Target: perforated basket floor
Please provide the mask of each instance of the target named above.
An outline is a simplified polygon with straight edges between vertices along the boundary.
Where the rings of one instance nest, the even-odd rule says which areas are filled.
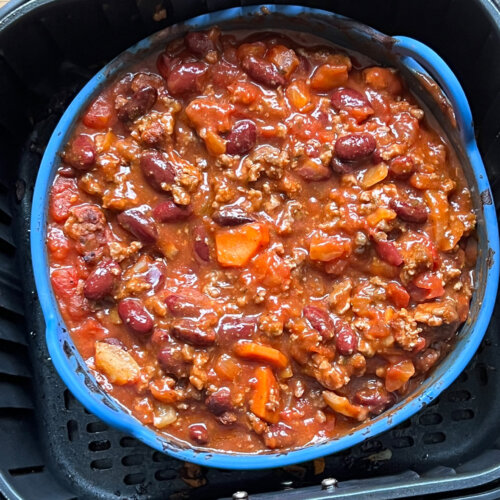
[[[43,150],[63,109],[86,80],[112,56],[171,21],[236,4],[230,1],[198,1],[169,2],[118,0],[105,2],[85,0],[54,0],[25,5],[20,21],[0,24],[0,440],[0,488],[11,498],[63,500],[101,498],[172,499],[228,497],[237,489],[257,493],[312,486],[304,491],[287,490],[286,497],[318,498],[322,495],[318,485],[325,476],[338,478],[337,497],[388,498],[433,493],[443,499],[445,492],[485,485],[500,478],[499,430],[500,426],[500,351],[498,347],[499,313],[498,308],[481,348],[463,375],[433,404],[397,428],[342,453],[309,463],[282,469],[254,472],[228,472],[187,465],[154,451],[97,420],[72,397],[53,370],[44,341],[44,325],[34,291],[29,254],[29,214],[34,181]],[[472,104],[480,133],[479,140],[496,199],[500,200],[498,177],[500,150],[498,115],[500,111],[500,70],[494,64],[500,43],[493,4],[488,1],[420,1],[404,8],[397,1],[341,1],[313,3],[349,15],[386,32],[415,36],[440,51],[461,77]],[[164,8],[168,17],[157,23],[152,17]],[[474,33],[458,28],[459,20],[472,28]]]

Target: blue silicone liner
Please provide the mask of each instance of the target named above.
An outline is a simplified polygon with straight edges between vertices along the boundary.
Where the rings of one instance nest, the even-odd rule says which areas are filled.
[[[480,258],[484,264],[478,277],[478,289],[472,298],[477,304],[473,321],[463,327],[454,349],[415,393],[385,413],[346,436],[285,453],[242,454],[200,451],[187,444],[159,435],[136,420],[116,401],[101,389],[87,369],[84,361],[76,350],[63,322],[50,284],[46,244],[46,232],[49,192],[59,161],[58,153],[62,150],[71,132],[75,121],[98,91],[112,78],[126,67],[127,58],[122,54],[95,75],[74,99],[60,120],[49,142],[42,160],[34,191],[31,224],[31,253],[36,285],[46,324],[46,340],[53,364],[68,388],[87,409],[105,422],[142,441],[151,447],[180,459],[207,466],[231,469],[259,469],[276,467],[306,461],[337,452],[390,429],[410,417],[435,398],[454,381],[470,360],[478,347],[487,328],[494,306],[497,290],[499,269],[498,254],[499,248],[497,220],[490,189],[482,161],[475,142],[470,108],[460,84],[446,63],[432,49],[408,37],[393,37],[390,51],[409,70],[425,74],[427,70],[439,83],[453,105],[462,147],[470,164],[477,191],[486,203],[476,203],[476,210],[482,213],[483,224],[479,229]],[[201,29],[230,20],[262,15],[262,6],[251,6],[226,10],[193,18],[183,24],[182,29]],[[341,21],[346,23],[346,18],[324,11],[296,6],[267,5],[267,13],[297,19],[320,18],[328,22]],[[145,39],[126,52],[130,55],[150,48],[158,34]],[[380,38],[389,38],[367,27],[369,34],[366,38],[375,43]]]

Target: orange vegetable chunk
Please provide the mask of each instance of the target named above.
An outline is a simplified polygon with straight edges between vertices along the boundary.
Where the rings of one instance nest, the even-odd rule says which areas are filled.
[[[269,243],[269,231],[267,225],[258,223],[250,223],[235,228],[220,230],[216,233],[215,238],[217,257],[219,264],[226,267],[243,267],[256,255],[258,251]]]
[[[250,408],[253,413],[264,420],[270,423],[277,423],[279,420],[280,400],[279,395],[279,385],[272,371],[269,367],[258,367],[255,372],[255,377],[257,380],[253,394]]]
[[[278,350],[272,347],[252,342],[242,342],[236,344],[234,347],[234,351],[237,356],[248,360],[266,362],[279,369],[283,369],[289,364],[287,357]]]
[[[407,359],[399,362],[391,366],[387,369],[385,381],[385,385],[387,390],[391,392],[401,389],[406,382],[414,375],[415,369],[412,361]]]
[[[349,238],[342,237],[338,235],[328,236],[316,231],[311,238],[309,253],[311,259],[319,261],[326,262],[351,254],[352,243]]]

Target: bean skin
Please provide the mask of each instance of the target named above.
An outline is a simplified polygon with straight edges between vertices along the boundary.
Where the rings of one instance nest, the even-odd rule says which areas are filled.
[[[189,373],[189,365],[183,361],[182,355],[179,349],[175,349],[171,346],[167,346],[160,350],[157,357],[159,364],[166,374],[174,375],[177,378],[181,378],[186,377]]]
[[[253,317],[229,316],[225,316],[220,321],[217,328],[217,340],[219,345],[229,345],[239,340],[246,339],[251,339],[256,329],[256,321]]]
[[[172,163],[166,158],[164,154],[156,150],[149,150],[142,154],[139,161],[140,167],[144,176],[151,186],[161,191],[164,184],[169,185],[175,182],[176,169]]]
[[[424,205],[414,205],[402,200],[395,199],[391,199],[389,205],[391,209],[395,211],[399,218],[406,222],[421,223],[425,223],[428,218],[428,212]]]
[[[340,161],[349,162],[356,162],[367,158],[376,150],[376,142],[374,136],[368,133],[355,133],[340,137],[336,140],[335,147],[335,155]]]
[[[342,110],[348,111],[355,108],[363,108],[366,116],[373,114],[373,110],[365,96],[356,90],[349,88],[341,88],[334,91],[331,96],[331,103],[333,108],[338,112]]]
[[[158,235],[157,229],[152,219],[146,214],[151,208],[147,205],[142,205],[138,207],[126,210],[117,216],[117,220],[122,227],[131,233],[143,243],[148,244],[153,244],[157,241]]]
[[[406,179],[414,172],[415,168],[415,162],[411,156],[403,155],[405,156],[398,156],[392,159],[389,164],[389,171],[393,177],[400,179]]]
[[[257,131],[255,123],[250,120],[242,120],[237,122],[226,138],[226,153],[230,155],[242,155],[247,153],[256,145]]]
[[[124,104],[118,107],[117,112],[118,119],[123,122],[129,122],[133,121],[147,113],[154,105],[157,99],[157,90],[153,87],[149,85],[146,85],[135,92],[130,96]]]
[[[184,40],[187,48],[191,52],[196,56],[200,58],[204,58],[209,51],[215,50],[215,46],[214,42],[210,39],[207,33],[203,32],[190,32],[186,34]]]
[[[281,74],[275,65],[259,57],[252,56],[248,56],[243,59],[241,64],[246,73],[254,80],[257,82],[272,88],[275,88],[279,86],[284,86],[286,82],[285,78]]]
[[[332,319],[327,311],[323,308],[311,305],[309,305],[303,308],[303,313],[306,318],[311,324],[312,327],[320,333],[325,340],[328,340],[333,338],[335,334],[335,327]]]
[[[246,211],[238,207],[224,207],[212,214],[212,218],[219,226],[236,226],[247,223],[253,222],[256,220],[249,215]]]
[[[403,259],[399,251],[393,242],[384,240],[374,240],[373,241],[376,252],[381,259],[390,264],[395,266],[399,266],[403,264]]]
[[[123,322],[132,332],[143,335],[150,333],[154,326],[153,320],[151,316],[147,311],[139,299],[127,298],[120,301],[118,305],[118,314]]]
[[[193,233],[194,242],[193,244],[195,253],[201,261],[206,262],[210,262],[210,249],[208,241],[208,234],[204,226],[200,225],[194,228]]]
[[[96,152],[95,145],[93,139],[89,136],[81,134],[74,139],[69,148],[64,154],[64,161],[74,168],[81,171],[89,170],[95,164]]]
[[[156,220],[160,222],[177,222],[186,220],[192,213],[192,207],[189,205],[186,206],[178,205],[172,200],[168,200],[161,203],[156,206],[153,211],[153,215]]]
[[[231,393],[228,387],[222,387],[216,391],[206,398],[205,404],[210,412],[218,416],[226,412],[230,411],[234,409],[231,399]]]
[[[207,444],[209,440],[209,436],[208,431],[205,425],[200,423],[201,424],[193,424],[189,426],[189,436],[192,441],[198,444],[202,445]]]
[[[340,175],[349,174],[355,171],[356,169],[356,165],[351,163],[344,163],[334,156],[333,156],[330,163],[330,167],[332,171]]]
[[[196,347],[207,347],[213,345],[216,340],[216,335],[214,330],[210,329],[204,330],[198,326],[198,322],[194,320],[182,318],[182,319],[173,320],[171,333],[174,337],[182,342],[184,342]]]
[[[201,87],[201,81],[209,66],[201,62],[186,62],[179,65],[170,70],[167,79],[167,87],[170,93],[174,96],[180,96],[198,91]]]
[[[354,332],[350,326],[346,321],[339,317],[335,316],[333,320],[335,327],[335,344],[336,348],[341,355],[352,355],[357,349],[357,338]]]
[[[117,275],[120,273],[120,268],[117,264],[109,263],[110,264],[101,265],[95,268],[90,274],[85,281],[84,288],[84,296],[90,300],[100,300],[111,294],[113,290]]]

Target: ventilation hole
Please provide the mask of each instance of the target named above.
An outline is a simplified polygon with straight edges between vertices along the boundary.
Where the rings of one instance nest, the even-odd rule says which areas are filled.
[[[123,480],[125,484],[130,485],[135,485],[143,483],[145,480],[145,475],[142,473],[135,473],[133,474],[129,474],[125,476]]]
[[[105,431],[109,429],[109,427],[104,422],[98,421],[96,422],[92,422],[88,424],[87,424],[86,428],[87,432],[92,433],[96,433]]]
[[[70,420],[67,422],[67,426],[68,440],[72,442],[77,440],[78,438],[78,422],[74,420]]]
[[[477,366],[479,381],[482,386],[486,386],[488,383],[488,374],[486,366],[482,364],[481,364]]]
[[[427,405],[427,407],[431,407],[436,406],[438,405],[440,401],[439,397],[435,399],[432,402]]]
[[[430,413],[432,414],[425,414],[420,416],[419,419],[419,423],[422,425],[436,425],[442,422],[443,418],[440,414],[434,413]]]
[[[433,432],[435,433],[430,433],[423,436],[423,440],[424,444],[437,444],[445,441],[446,437],[444,433],[440,432]]]
[[[67,388],[64,392],[64,403],[65,407],[67,410],[71,410],[75,408],[77,403],[77,401],[74,397]]]
[[[152,456],[153,461],[156,462],[162,463],[163,462],[167,462],[170,460],[169,457],[162,453],[158,452],[154,452]]]
[[[457,382],[460,383],[465,383],[468,379],[469,378],[467,373],[465,371],[460,374],[461,375],[457,378]]]
[[[125,466],[131,466],[140,465],[143,463],[144,459],[143,455],[136,454],[134,455],[128,455],[123,457],[121,463]]]
[[[39,466],[35,466],[25,467],[21,468],[9,469],[9,473],[14,477],[19,476],[32,474],[37,473],[41,473],[44,471],[44,467],[45,466],[41,465]]]
[[[155,472],[155,479],[159,481],[170,480],[174,480],[177,476],[176,471],[169,469],[161,469]]]
[[[120,440],[120,446],[125,448],[138,446],[139,445],[139,441],[134,438],[130,437],[125,437]]]
[[[92,461],[90,464],[91,469],[96,470],[106,470],[112,468],[113,463],[111,458],[103,458],[105,459],[100,459]]]
[[[471,394],[469,391],[465,390],[457,390],[459,391],[454,391],[449,393],[448,396],[448,400],[451,402],[460,402],[467,401],[471,398]]]
[[[456,410],[451,413],[451,416],[452,420],[456,421],[469,420],[473,419],[475,414],[474,414],[473,410],[469,409],[459,409],[461,410]]]
[[[398,425],[395,429],[406,429],[412,426],[412,422],[411,420],[407,420]]]
[[[412,437],[408,436],[403,436],[405,437],[395,438],[392,443],[392,446],[397,449],[406,448],[410,447],[414,445],[414,441]]]
[[[111,446],[111,444],[109,440],[102,440],[98,441],[94,441],[90,442],[88,446],[89,450],[94,452],[108,450]]]

